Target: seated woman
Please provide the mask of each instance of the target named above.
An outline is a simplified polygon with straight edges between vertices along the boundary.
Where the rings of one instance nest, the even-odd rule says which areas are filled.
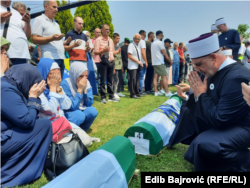
[[[37,68],[40,73],[47,84],[45,91],[39,96],[42,102],[41,107],[41,112],[39,113],[39,117],[42,118],[46,118],[50,119],[55,116],[57,115],[64,116],[64,110],[68,110],[71,107],[72,103],[70,99],[65,94],[63,90],[60,86],[61,80],[61,75],[60,68],[57,63],[53,60],[49,58],[42,58],[38,64]],[[74,127],[74,125],[71,126]]]
[[[71,64],[70,71],[70,78],[68,78],[62,81],[61,85],[66,94],[70,99],[72,102],[72,104],[69,110],[65,111],[65,115],[68,120],[74,123],[79,126],[84,130],[87,131],[97,116],[98,114],[97,110],[94,107],[90,106],[94,103],[93,98],[92,89],[90,84],[87,78],[88,78],[88,70],[85,64],[84,64],[80,62],[73,62],[75,63]]]
[[[10,42],[3,37],[1,37],[1,77],[5,75],[4,74],[9,68],[9,59],[7,57],[7,52],[9,48],[10,44]]]
[[[47,119],[37,119],[37,116],[40,110],[41,105],[41,101],[38,97],[45,90],[45,82],[37,69],[33,66],[29,64],[24,64],[20,65],[17,65],[10,68],[1,79],[1,183],[3,187],[12,187],[29,183],[41,176],[43,169],[49,146],[52,140],[52,129],[51,122]]]

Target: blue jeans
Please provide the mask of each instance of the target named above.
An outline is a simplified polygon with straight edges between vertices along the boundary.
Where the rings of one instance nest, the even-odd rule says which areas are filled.
[[[10,60],[12,64],[12,65],[16,65],[23,64],[27,63],[27,59],[14,58],[10,58]]]
[[[174,85],[178,84],[179,74],[179,62],[173,62],[172,69],[173,82],[173,86]]]
[[[140,72],[140,83],[139,92],[142,93],[143,91],[142,87],[144,80],[144,76],[146,72],[146,66],[147,65],[143,64],[143,68]]]
[[[61,74],[61,78],[63,78],[64,71],[65,67],[64,60],[62,59],[54,59],[54,60],[58,65],[60,68]]]

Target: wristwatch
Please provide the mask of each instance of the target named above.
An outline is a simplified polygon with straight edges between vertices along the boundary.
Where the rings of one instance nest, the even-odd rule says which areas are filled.
[[[228,48],[225,46],[223,46],[223,49],[226,50]]]

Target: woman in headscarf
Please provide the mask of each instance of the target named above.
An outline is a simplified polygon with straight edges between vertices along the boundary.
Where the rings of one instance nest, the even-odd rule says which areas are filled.
[[[89,42],[89,46],[90,50],[87,53],[87,64],[88,72],[89,76],[88,79],[92,87],[93,95],[98,95],[96,84],[95,74],[95,70],[97,70],[95,63],[93,59],[92,55],[94,48],[94,47],[90,38],[90,33],[87,31],[83,31],[83,32],[87,37],[87,42]]]
[[[9,68],[9,59],[7,57],[7,52],[9,48],[11,43],[3,37],[1,37],[1,77],[5,75],[4,74]]]
[[[47,118],[49,119],[57,115],[64,116],[64,110],[68,110],[71,106],[72,102],[71,101],[64,92],[62,88],[60,85],[62,78],[61,80],[61,75],[60,68],[57,63],[53,60],[49,58],[41,58],[40,62],[38,64],[37,68],[40,73],[47,84],[46,88],[42,94],[40,96],[41,102],[42,100],[41,109],[41,113],[39,113],[40,118]]]
[[[45,82],[37,69],[33,66],[29,64],[23,64],[21,65],[16,65],[10,68],[1,79],[1,185],[4,187],[12,187],[29,183],[41,176],[43,169],[49,146],[52,140],[52,129],[51,122],[47,119],[37,119],[37,116],[40,110],[41,102],[39,95],[45,90]]]
[[[72,102],[72,104],[69,110],[65,111],[65,115],[68,120],[74,123],[79,126],[84,130],[88,130],[91,125],[96,117],[98,113],[96,109],[90,105],[94,104],[92,89],[89,81],[88,80],[88,70],[85,64],[84,64],[80,62],[73,62],[75,63],[71,64],[70,71],[70,77],[62,81],[61,85],[66,94],[70,99]]]

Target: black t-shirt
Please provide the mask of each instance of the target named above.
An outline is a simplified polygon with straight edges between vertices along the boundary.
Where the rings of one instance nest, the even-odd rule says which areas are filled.
[[[170,67],[170,63],[167,61],[165,57],[164,56],[164,60],[166,67]],[[165,47],[168,57],[170,58],[170,54],[169,49]]]
[[[121,47],[121,53],[123,65],[125,67],[129,66],[128,65],[128,45],[125,45]]]

